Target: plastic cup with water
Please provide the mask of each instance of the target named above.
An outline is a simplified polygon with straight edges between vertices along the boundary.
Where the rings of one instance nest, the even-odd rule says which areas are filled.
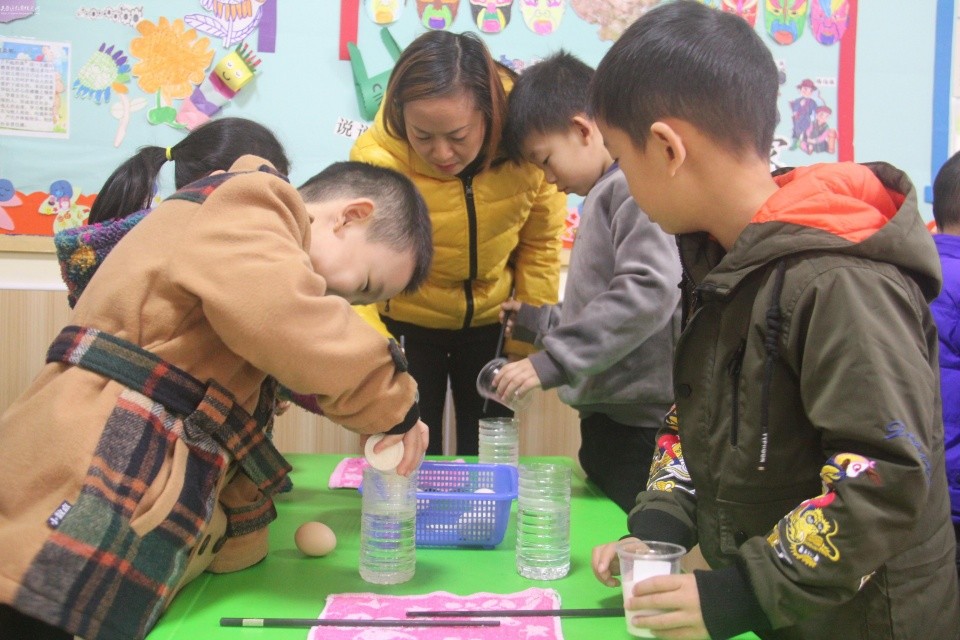
[[[515,418],[497,417],[495,418],[480,418],[479,423],[479,449],[478,462],[485,464],[507,464],[517,467],[519,459],[519,421]]]
[[[661,612],[658,610],[633,610],[626,608],[626,602],[632,595],[634,585],[638,582],[654,576],[681,573],[681,558],[687,551],[681,546],[665,542],[651,541],[624,540],[616,544],[621,573],[621,581],[624,599],[627,630],[633,636],[647,638],[655,637],[650,630],[633,624],[633,618],[638,615],[650,615]]]
[[[359,566],[359,573],[365,581],[376,584],[397,584],[410,580],[415,572],[416,557],[415,544],[415,522],[417,503],[417,471],[406,477],[367,466],[363,473]]]
[[[568,465],[548,463],[521,463],[518,470],[518,492],[516,546],[516,569],[521,576],[541,580],[560,579],[568,574],[570,567],[570,495],[571,469]]]

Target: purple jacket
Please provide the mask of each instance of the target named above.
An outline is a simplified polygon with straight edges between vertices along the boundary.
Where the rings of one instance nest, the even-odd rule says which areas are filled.
[[[946,464],[954,523],[960,523],[960,236],[940,234],[934,236],[942,266],[943,287],[939,296],[930,304],[939,332],[939,359],[941,370],[941,386],[942,390]]]

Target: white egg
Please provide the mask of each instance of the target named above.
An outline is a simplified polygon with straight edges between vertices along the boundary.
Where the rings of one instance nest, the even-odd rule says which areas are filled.
[[[378,453],[373,451],[374,446],[384,438],[383,434],[377,434],[367,439],[364,449],[364,455],[368,463],[373,467],[381,471],[388,472],[394,471],[402,459],[404,452],[404,446],[402,441]]]
[[[299,550],[307,556],[324,556],[333,551],[337,543],[336,536],[332,529],[322,522],[312,521],[301,525],[295,532],[295,543]]]

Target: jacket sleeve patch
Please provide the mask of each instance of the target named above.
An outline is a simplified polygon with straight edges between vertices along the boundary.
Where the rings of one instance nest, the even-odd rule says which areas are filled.
[[[678,421],[675,405],[665,417],[665,423],[659,434],[657,442],[657,449],[654,455],[647,485],[647,490],[668,492],[681,491],[691,495],[695,494],[688,469],[683,458],[681,445],[678,430]]]

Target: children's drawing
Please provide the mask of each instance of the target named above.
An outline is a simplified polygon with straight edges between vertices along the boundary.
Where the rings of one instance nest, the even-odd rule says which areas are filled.
[[[15,224],[5,208],[18,206],[22,204],[21,200],[17,195],[14,186],[10,180],[6,179],[0,179],[0,229],[9,231],[15,230]]]
[[[816,100],[812,96],[820,91],[811,79],[805,79],[796,87],[800,92],[800,97],[789,102],[792,114],[792,122],[791,149],[797,149],[801,137],[809,127],[813,120],[817,104]]]
[[[214,53],[209,47],[209,38],[198,38],[194,29],[186,29],[183,20],[177,19],[172,22],[162,16],[156,24],[149,20],[142,20],[136,27],[141,35],[130,42],[129,52],[142,61],[133,66],[133,74],[138,76],[138,86],[147,93],[156,93],[156,107],[149,111],[148,119],[151,124],[167,124],[176,128],[183,128],[176,120],[177,110],[170,105],[174,99],[181,99],[190,96],[195,86],[203,81],[206,69],[212,60]]]
[[[530,30],[538,35],[548,35],[554,33],[561,23],[566,6],[566,0],[519,0],[521,15],[526,25]]]
[[[790,146],[790,141],[781,136],[775,136],[771,146],[769,158],[769,168],[771,172],[784,166],[784,164],[780,156],[781,152]]]
[[[789,45],[797,41],[802,34],[809,11],[809,0],[765,0],[765,24],[767,32],[773,40],[782,45]]]
[[[849,23],[849,0],[811,0],[810,13],[810,27],[816,41],[824,45],[831,45],[840,41]]]
[[[118,127],[113,144],[115,148],[120,146],[125,137],[131,113],[142,110],[146,105],[146,100],[143,98],[136,98],[131,100],[126,93],[118,93],[118,101],[111,104],[110,110],[112,117],[118,120]]]
[[[390,24],[398,20],[406,4],[407,0],[364,0],[368,16],[377,24],[383,25]]]
[[[651,8],[659,4],[662,0],[570,0],[570,6],[579,17],[589,23],[599,25],[598,37],[604,41],[614,41],[638,18]]]
[[[112,7],[97,8],[89,7],[82,7],[77,9],[76,16],[80,18],[91,19],[103,19],[112,21],[124,25],[133,27],[143,18],[144,10],[142,5],[119,4]]]
[[[723,11],[738,15],[748,22],[751,27],[755,27],[757,16],[759,0],[721,0],[720,6]]]
[[[836,154],[837,130],[830,127],[828,120],[833,110],[825,105],[816,106],[814,119],[800,137],[799,144],[800,149],[809,155],[815,153]]]
[[[449,29],[457,15],[459,0],[416,0],[418,16],[422,25],[429,29],[436,30],[444,30]]]
[[[494,34],[502,32],[510,20],[513,0],[469,0],[474,23],[482,32]]]
[[[202,8],[213,13],[212,16],[200,13],[184,15],[184,23],[200,32],[222,39],[224,48],[232,47],[251,35],[257,29],[262,17],[264,0],[201,0]]]
[[[218,62],[212,71],[203,82],[195,88],[188,99],[183,100],[177,114],[177,122],[192,130],[207,121],[252,80],[260,61],[246,43],[242,43]]]
[[[38,210],[39,214],[56,216],[53,225],[53,233],[83,224],[89,216],[89,207],[79,204],[78,200],[80,196],[79,190],[74,196],[74,191],[70,182],[65,180],[57,180],[51,184],[48,197],[40,206]]]
[[[372,77],[368,75],[361,53],[354,43],[348,42],[348,48],[359,109],[362,117],[368,120],[373,120],[378,110],[392,72],[392,67]],[[385,27],[380,30],[381,40],[395,63],[402,52],[389,30]]]
[[[712,8],[720,8],[720,0],[697,0],[702,4],[703,4]]]
[[[108,46],[103,42],[99,48],[78,71],[77,77],[72,86],[77,97],[82,99],[91,98],[98,104],[111,101],[111,90],[120,93],[128,93],[127,85],[130,80],[130,66],[127,62],[127,58],[123,51],[118,48],[114,52],[114,45]]]

